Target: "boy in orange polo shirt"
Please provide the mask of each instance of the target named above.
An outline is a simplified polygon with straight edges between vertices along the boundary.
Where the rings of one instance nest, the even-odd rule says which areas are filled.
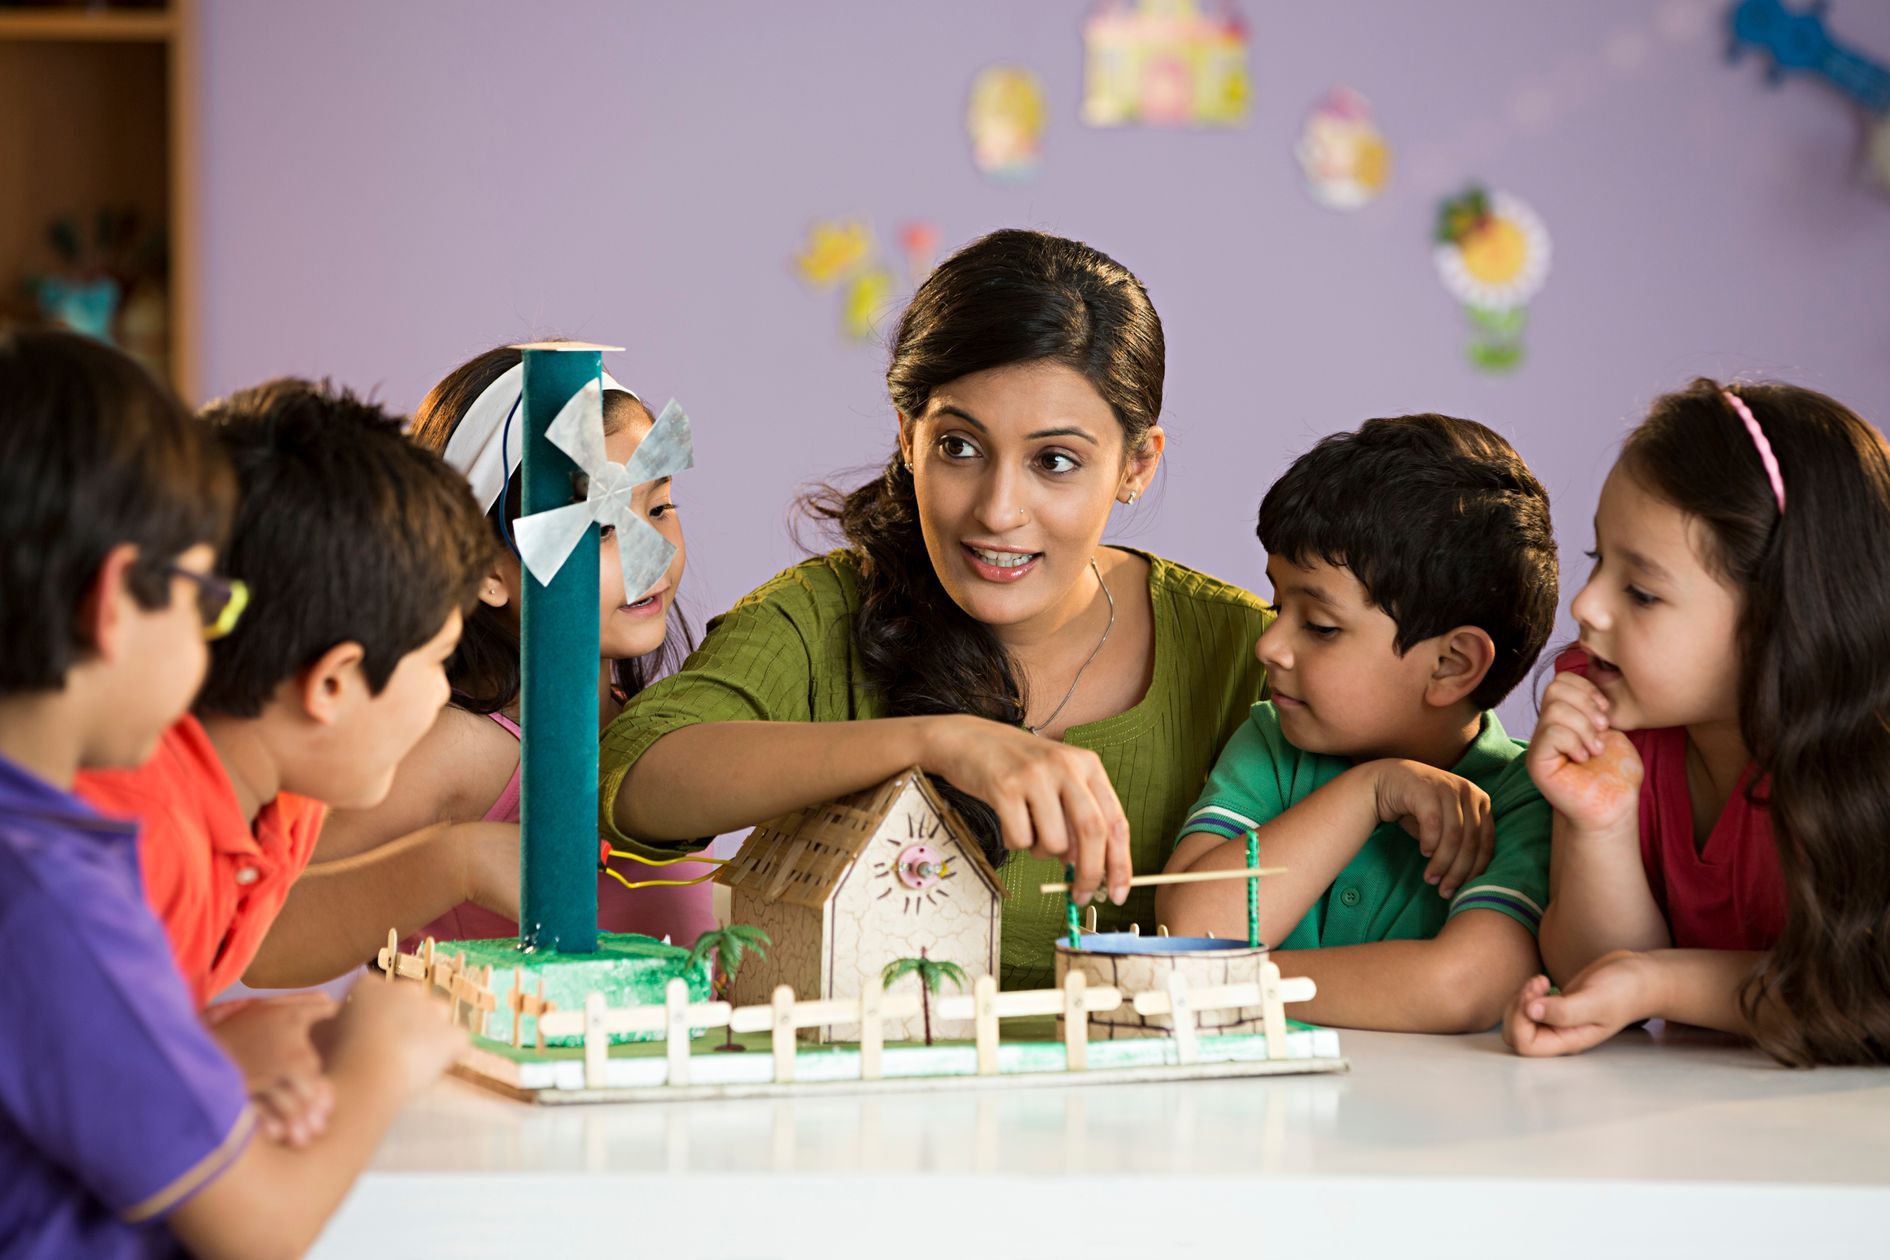
[[[234,587],[214,567],[233,496],[228,464],[182,406],[119,350],[69,332],[0,332],[0,670],[0,952],[16,964],[0,973],[0,1247],[6,1257],[177,1258],[303,1254],[374,1152],[398,1107],[446,1069],[465,1041],[418,985],[360,985],[326,1042],[334,1118],[319,1144],[265,1142],[267,1100],[252,1100],[241,1070],[213,1042],[174,967],[165,933],[141,897],[137,825],[105,818],[68,790],[80,768],[138,765],[188,702],[206,668],[205,634],[229,628]]]
[[[238,473],[239,502],[224,572],[248,586],[249,604],[232,633],[216,641],[195,710],[168,730],[151,760],[138,770],[82,774],[76,791],[99,810],[141,820],[140,862],[148,899],[167,930],[183,977],[200,1006],[242,976],[293,883],[310,860],[326,806],[365,808],[381,801],[402,758],[433,722],[449,695],[443,669],[490,556],[469,541],[487,536],[465,481],[436,456],[406,441],[397,419],[341,390],[285,378],[232,396],[204,413]],[[417,927],[468,898],[505,902],[516,895],[516,839],[488,828],[474,839],[441,829],[417,844],[389,847],[389,859],[361,877],[362,914],[384,915],[391,926]]]

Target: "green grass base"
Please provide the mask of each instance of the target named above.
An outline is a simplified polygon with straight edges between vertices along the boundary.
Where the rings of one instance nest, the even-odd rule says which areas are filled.
[[[691,1002],[707,1001],[710,994],[709,960],[688,966],[689,951],[637,934],[599,933],[597,952],[580,955],[547,950],[522,951],[516,938],[435,943],[437,954],[448,957],[463,953],[468,968],[492,967],[492,988],[498,999],[497,1009],[487,1014],[481,1042],[510,1051],[513,1015],[508,1001],[518,972],[525,992],[536,993],[542,977],[545,997],[562,1010],[581,1009],[588,994],[601,993],[610,1008],[663,1004],[669,980],[680,977],[687,982]],[[526,1015],[520,1035],[528,1050],[536,1038],[535,1018]],[[662,1032],[612,1035],[613,1042],[660,1040]],[[548,1048],[574,1048],[581,1053],[582,1037],[548,1039]]]

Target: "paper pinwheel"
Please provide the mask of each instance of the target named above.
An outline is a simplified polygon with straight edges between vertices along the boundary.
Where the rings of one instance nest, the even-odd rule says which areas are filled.
[[[674,399],[669,401],[627,464],[613,462],[605,455],[601,382],[593,379],[569,399],[548,428],[546,438],[571,458],[588,480],[585,500],[517,519],[513,532],[524,565],[540,583],[548,586],[587,529],[595,525],[615,527],[626,602],[636,602],[663,576],[675,555],[675,546],[635,512],[631,498],[636,485],[678,473],[694,466],[690,420]]]

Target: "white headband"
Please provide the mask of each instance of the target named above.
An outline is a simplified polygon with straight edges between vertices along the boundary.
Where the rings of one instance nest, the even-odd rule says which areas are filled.
[[[482,508],[488,510],[500,499],[509,479],[521,463],[524,438],[522,431],[507,438],[507,422],[518,406],[522,390],[523,362],[502,373],[485,389],[461,419],[448,442],[443,456],[447,463],[465,476]],[[603,392],[620,392],[641,403],[641,398],[606,372],[601,377]]]

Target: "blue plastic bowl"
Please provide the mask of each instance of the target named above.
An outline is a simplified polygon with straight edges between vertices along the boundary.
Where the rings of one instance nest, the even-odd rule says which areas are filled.
[[[1078,952],[1114,955],[1156,955],[1210,952],[1245,951],[1251,948],[1245,940],[1231,938],[1152,936],[1118,932],[1081,935]],[[1059,938],[1059,948],[1070,949],[1066,938]]]

